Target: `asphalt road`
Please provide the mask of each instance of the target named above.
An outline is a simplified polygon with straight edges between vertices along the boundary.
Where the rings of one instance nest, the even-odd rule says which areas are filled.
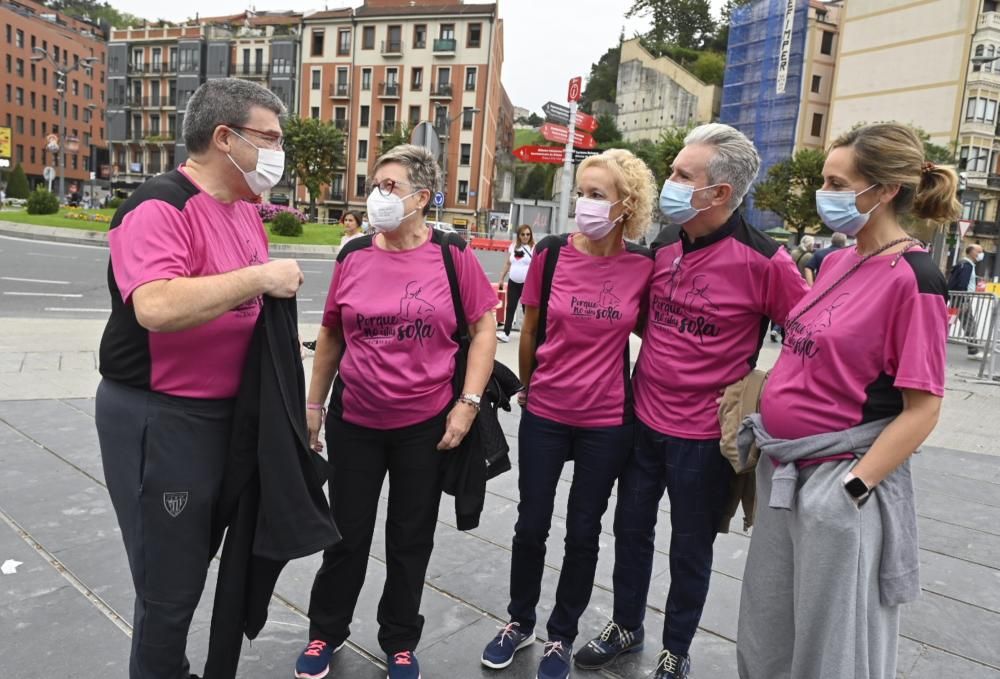
[[[111,311],[106,281],[109,249],[102,247],[27,240],[0,236],[0,317],[79,319],[104,319]],[[333,260],[298,259],[305,276],[305,282],[299,294],[300,319],[304,322],[319,322],[334,264]],[[476,252],[491,280],[495,281],[503,265],[503,253]]]

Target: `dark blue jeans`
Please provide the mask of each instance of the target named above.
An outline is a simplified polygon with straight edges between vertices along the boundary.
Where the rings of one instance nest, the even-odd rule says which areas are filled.
[[[671,534],[669,557],[671,580],[665,611],[663,647],[677,654],[687,655],[701,616],[708,591],[713,557],[713,544],[725,511],[733,469],[721,453],[718,440],[688,440],[662,434],[639,422],[636,426],[636,446],[620,478],[615,519],[614,622],[629,630],[642,626],[652,570],[655,528],[659,503],[666,488],[670,504]]]
[[[520,421],[518,462],[520,498],[512,552],[509,615],[525,632],[534,628],[545,560],[546,544],[552,517],[558,481],[565,462],[573,459],[575,468],[567,506],[565,549],[556,595],[556,602],[547,625],[548,639],[572,643],[578,632],[577,622],[588,605],[592,591],[598,555],[602,516],[606,510],[612,488],[633,446],[634,428],[632,424],[595,428],[572,427],[533,415],[525,410]]]

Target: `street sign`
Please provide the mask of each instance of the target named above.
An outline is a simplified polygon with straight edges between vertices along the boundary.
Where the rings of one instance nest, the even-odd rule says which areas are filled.
[[[543,105],[542,109],[548,120],[554,123],[562,125],[568,125],[570,118],[570,108],[550,101]]]
[[[66,137],[65,142],[66,151],[69,153],[75,153],[79,151],[80,144],[79,143],[79,139],[75,137]]]
[[[49,151],[54,152],[58,152],[60,148],[59,139],[58,135],[54,134],[49,134],[46,138],[46,147]]]
[[[965,237],[972,225],[972,221],[970,220],[963,219],[958,221],[958,225],[961,237]]]
[[[601,152],[594,150],[586,150],[574,149],[572,155],[574,164],[575,163],[583,162],[582,161],[591,156],[597,155]]]
[[[425,148],[436,158],[440,158],[441,146],[439,136],[431,123],[426,121],[417,125],[413,130],[411,137],[411,143]]]
[[[567,143],[568,139],[568,131],[567,127],[545,122],[541,127],[540,131],[544,138],[555,143]],[[596,147],[596,142],[590,134],[578,131],[574,131],[573,143],[574,147],[578,147],[584,149],[592,149]]]
[[[433,203],[435,207],[440,207],[444,205],[444,200],[445,198],[443,192],[438,191],[434,193],[433,199]]]
[[[598,125],[597,119],[588,114],[581,112],[577,112],[575,122],[575,126],[576,128],[585,132],[593,132],[597,129]]]
[[[513,153],[517,158],[524,162],[562,164],[564,157],[564,148],[560,147],[529,145],[516,148]]]
[[[43,177],[45,181],[49,182],[53,181],[56,175],[55,168],[51,166],[46,166],[43,170]]]
[[[582,93],[582,78],[578,76],[570,79],[568,89],[567,101],[571,102],[575,102],[579,100]]]

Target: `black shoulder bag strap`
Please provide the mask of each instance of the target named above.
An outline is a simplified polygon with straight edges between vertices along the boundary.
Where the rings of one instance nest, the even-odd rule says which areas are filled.
[[[446,234],[438,241],[441,247],[443,261],[449,284],[457,325],[455,339],[458,344],[458,350],[456,356],[454,384],[456,397],[460,395],[464,384],[468,354],[471,343],[467,321],[462,303],[456,268],[452,257],[451,246],[461,236]],[[433,235],[437,237],[437,232]]]
[[[538,327],[536,333],[536,349],[544,342],[546,334],[548,304],[555,270],[561,249],[568,243],[568,233],[555,237],[557,242],[554,247],[548,247],[542,275],[539,309]]]

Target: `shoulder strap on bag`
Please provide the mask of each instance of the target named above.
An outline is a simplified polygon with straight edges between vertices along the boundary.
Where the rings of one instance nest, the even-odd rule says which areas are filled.
[[[461,348],[463,341],[468,340],[469,330],[462,303],[456,268],[452,257],[451,248],[452,244],[462,250],[466,246],[465,241],[458,234],[445,233],[435,230],[432,234],[432,241],[440,245],[445,269],[447,276],[457,324],[456,340],[458,340]]]
[[[538,326],[536,334],[536,348],[545,341],[548,305],[556,266],[560,251],[568,242],[569,234],[545,237],[539,244],[547,251],[543,271],[540,294]]]

